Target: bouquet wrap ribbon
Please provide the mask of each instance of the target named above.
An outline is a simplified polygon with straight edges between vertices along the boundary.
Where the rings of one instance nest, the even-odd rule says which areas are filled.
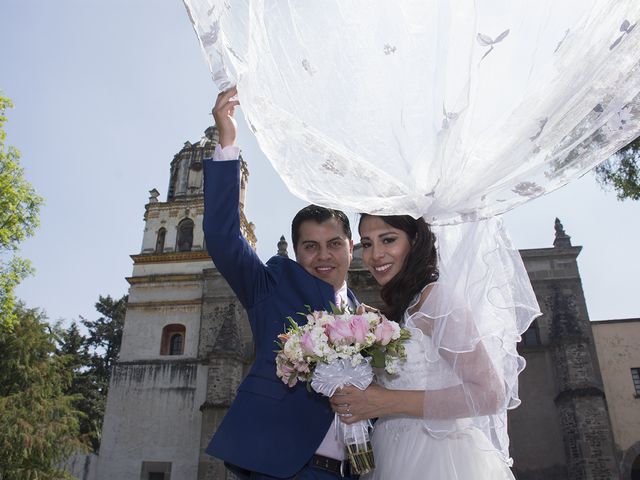
[[[339,359],[328,364],[318,364],[312,376],[311,387],[317,392],[329,397],[333,396],[338,389],[348,385],[352,385],[362,390],[368,387],[373,379],[373,371],[367,358],[354,365],[350,359]],[[341,435],[346,448],[351,466],[352,473],[361,475],[373,470],[375,466],[370,441],[369,430],[372,426],[369,419],[359,421],[349,425],[341,422],[336,412],[334,419],[337,435]]]

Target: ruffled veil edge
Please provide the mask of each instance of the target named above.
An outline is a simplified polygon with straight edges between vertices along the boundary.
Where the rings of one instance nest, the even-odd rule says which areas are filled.
[[[513,464],[508,452],[507,411],[519,405],[518,386],[518,375],[524,369],[525,361],[516,348],[518,341],[536,317],[541,315],[537,300],[518,250],[514,247],[499,218],[495,217],[491,219],[457,225],[431,227],[436,235],[439,255],[439,279],[430,288],[428,296],[419,311],[405,315],[406,325],[421,329],[427,363],[424,426],[433,437],[445,437],[473,426],[483,431],[488,441],[478,447],[496,450],[506,463]]]

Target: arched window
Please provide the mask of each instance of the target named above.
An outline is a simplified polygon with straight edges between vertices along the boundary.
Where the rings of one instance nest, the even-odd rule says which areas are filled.
[[[186,330],[184,325],[180,324],[170,324],[163,328],[160,353],[162,355],[183,355],[184,351],[185,337]]]
[[[155,251],[156,254],[162,253],[164,249],[164,246],[166,234],[166,230],[165,228],[161,228],[158,230]]]
[[[193,236],[194,222],[188,218],[181,221],[178,226],[177,239],[176,250],[181,252],[186,251],[191,251],[192,246],[193,242]]]

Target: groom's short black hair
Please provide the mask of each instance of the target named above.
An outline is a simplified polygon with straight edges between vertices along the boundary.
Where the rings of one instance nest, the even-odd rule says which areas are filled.
[[[344,212],[315,205],[309,205],[299,211],[293,218],[291,228],[291,233],[294,251],[296,251],[299,238],[299,232],[301,224],[306,221],[312,220],[319,224],[320,224],[330,219],[336,219],[342,226],[344,232],[348,239],[351,240],[352,236],[349,219]]]

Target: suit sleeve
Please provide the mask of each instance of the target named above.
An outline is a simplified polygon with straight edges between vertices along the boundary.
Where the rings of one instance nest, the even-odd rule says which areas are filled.
[[[217,268],[246,308],[250,308],[267,295],[274,285],[272,275],[243,236],[240,229],[239,197],[240,193],[240,160],[216,162],[205,159],[204,164],[204,218],[203,225],[208,251]]]

